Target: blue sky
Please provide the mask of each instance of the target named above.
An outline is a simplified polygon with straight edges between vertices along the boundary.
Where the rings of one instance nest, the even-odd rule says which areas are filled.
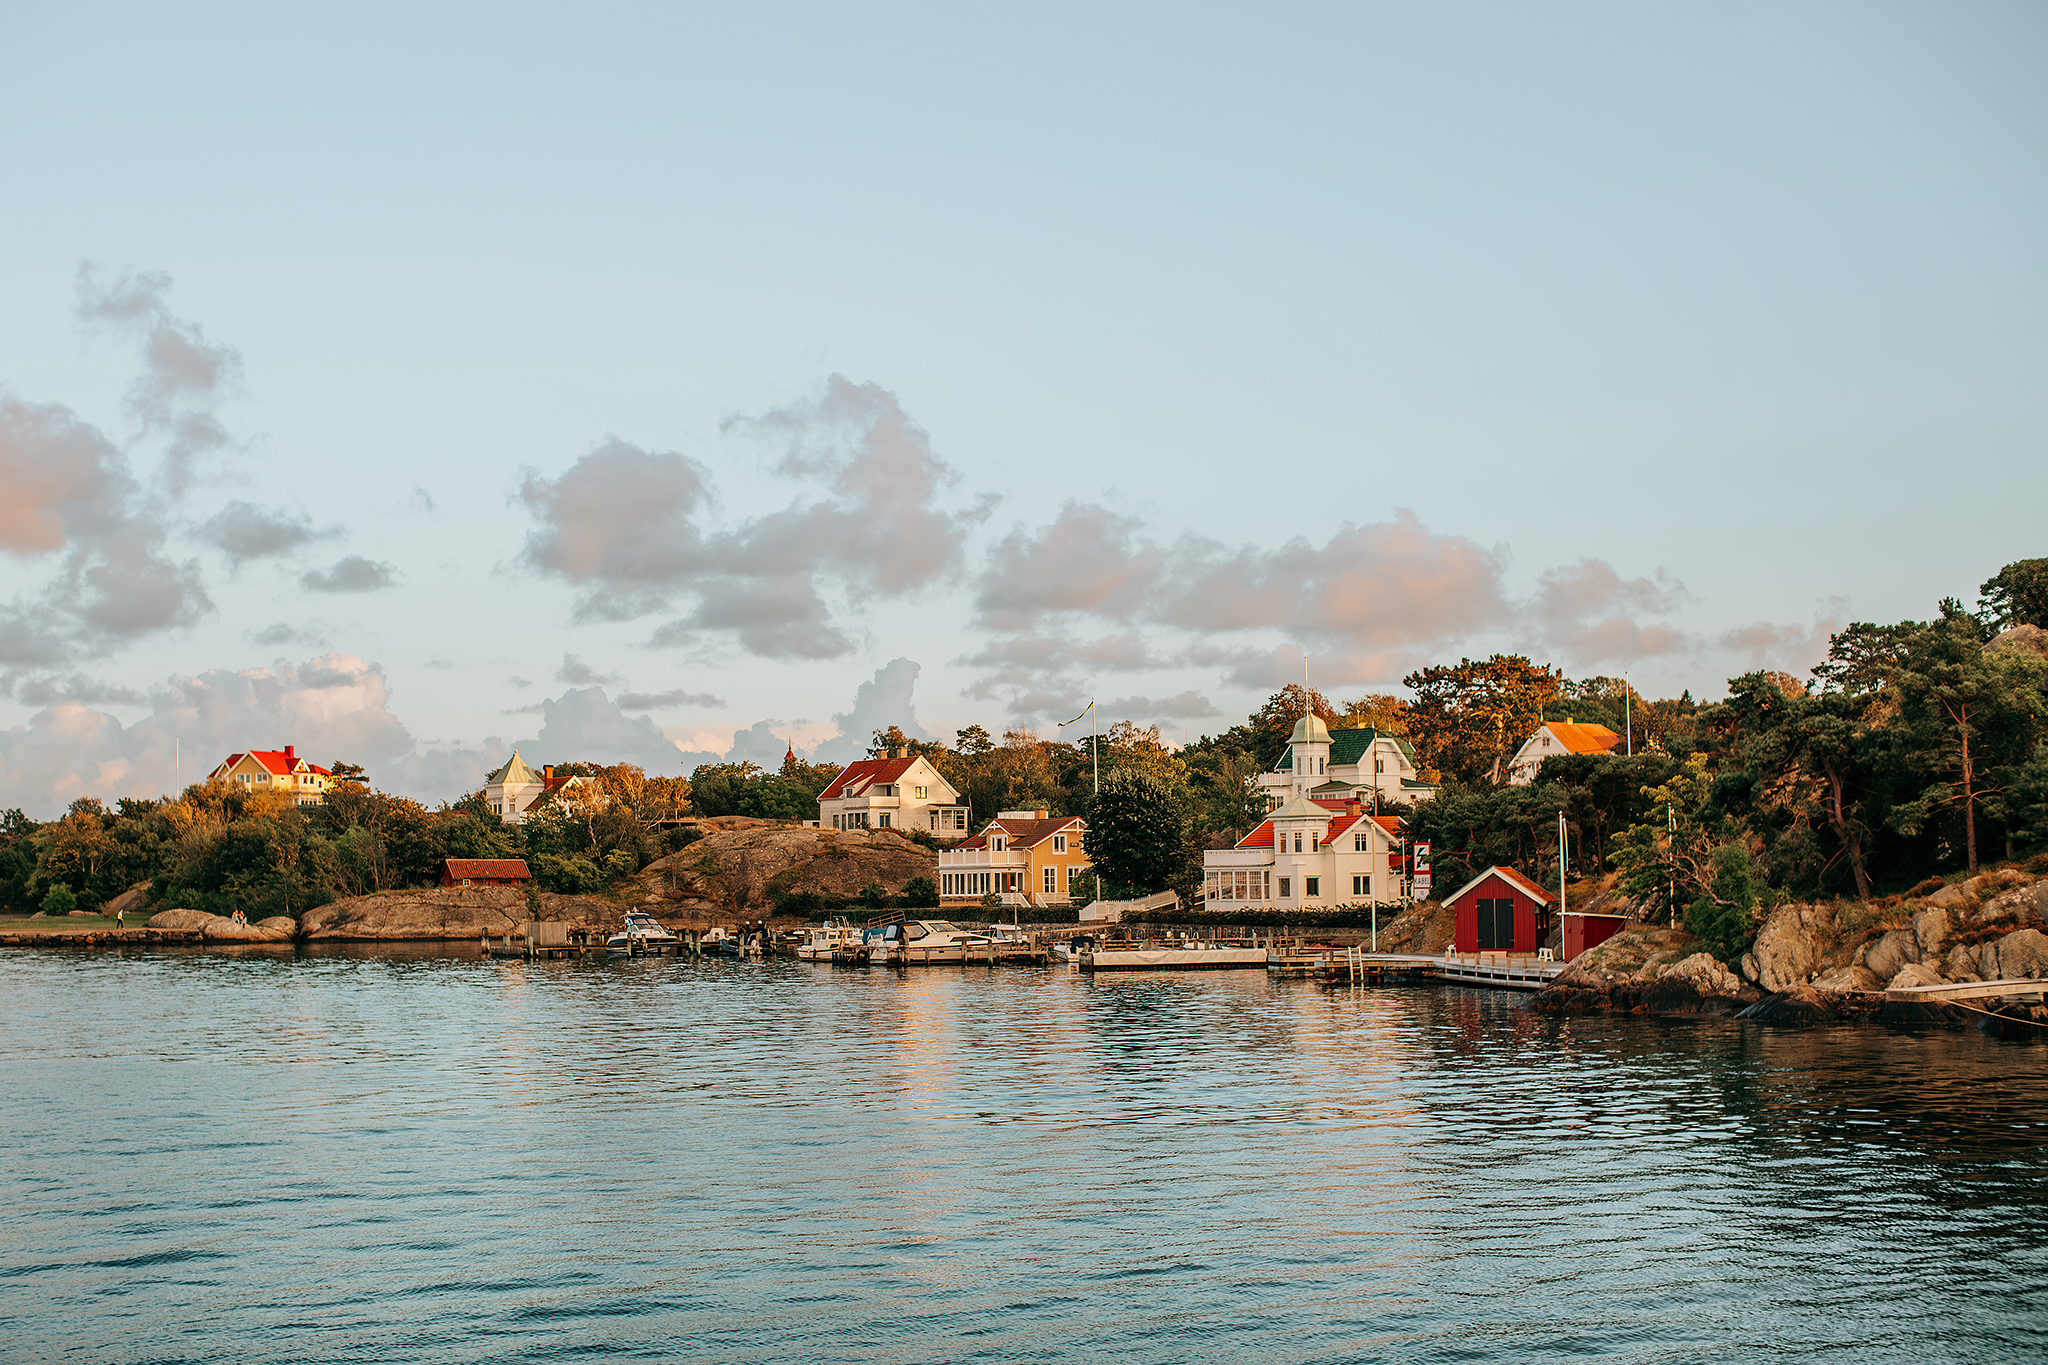
[[[2048,12],[2032,4],[1066,7],[997,15],[944,7],[27,7],[0,10],[0,144],[9,147],[0,246],[0,503],[0,803],[45,813],[77,794],[157,793],[230,747],[292,742],[428,798],[461,792],[513,741],[537,760],[626,757],[671,770],[776,736],[840,758],[872,724],[1046,726],[1090,695],[1177,738],[1227,726],[1301,666],[1338,695],[1389,688],[1417,664],[1502,649],[1702,696],[1753,665],[1805,669],[1840,621],[1923,616],[2013,559],[2037,555],[2048,374]]]

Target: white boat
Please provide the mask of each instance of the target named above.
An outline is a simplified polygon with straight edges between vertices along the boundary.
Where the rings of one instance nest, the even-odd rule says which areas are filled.
[[[684,941],[649,915],[629,913],[624,916],[622,929],[608,938],[605,945],[608,952],[631,953],[643,948],[661,949],[680,944]]]
[[[904,966],[958,964],[985,957],[994,941],[988,935],[968,931],[944,920],[907,920],[884,926],[878,939],[870,939],[871,961],[880,964]]]
[[[865,961],[864,930],[851,924],[843,918],[833,920],[822,926],[811,926],[803,942],[795,950],[798,959],[813,961],[832,961],[844,958]]]
[[[1268,950],[1262,947],[1249,948],[1219,943],[1190,941],[1149,943],[1118,941],[1079,949],[1074,956],[1074,964],[1082,971],[1130,970],[1135,971],[1247,969],[1264,969],[1268,960]]]

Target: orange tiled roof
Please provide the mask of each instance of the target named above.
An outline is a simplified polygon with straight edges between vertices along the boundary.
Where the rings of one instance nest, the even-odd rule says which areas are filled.
[[[1605,726],[1591,723],[1547,722],[1545,727],[1567,752],[1578,754],[1606,753],[1621,743],[1621,737]]]

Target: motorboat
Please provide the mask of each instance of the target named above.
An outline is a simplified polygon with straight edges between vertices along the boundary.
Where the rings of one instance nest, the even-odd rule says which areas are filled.
[[[966,930],[944,920],[904,920],[883,926],[878,938],[870,936],[869,945],[872,962],[895,966],[957,964],[986,958],[991,952],[995,941],[985,934]]]
[[[795,955],[800,959],[810,961],[868,960],[864,931],[842,917],[820,926],[811,926],[803,940],[796,946]]]
[[[1077,962],[1081,954],[1093,950],[1096,946],[1096,939],[1090,935],[1077,935],[1070,938],[1054,942],[1050,948],[1053,957],[1061,962],[1073,963]]]
[[[605,945],[608,952],[626,953],[630,954],[650,949],[658,952],[682,944],[682,938],[662,925],[653,916],[637,913],[629,913],[624,916],[622,929],[608,938]]]
[[[1072,961],[1080,970],[1090,972],[1125,970],[1137,971],[1263,969],[1269,964],[1267,948],[1194,940],[1132,941],[1117,940],[1076,950]]]

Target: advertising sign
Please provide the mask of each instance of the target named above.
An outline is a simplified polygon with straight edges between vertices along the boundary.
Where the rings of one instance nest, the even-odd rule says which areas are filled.
[[[1431,843],[1427,841],[1417,841],[1411,845],[1410,861],[1412,880],[1412,894],[1415,899],[1425,899],[1429,896],[1432,883],[1431,860]]]

